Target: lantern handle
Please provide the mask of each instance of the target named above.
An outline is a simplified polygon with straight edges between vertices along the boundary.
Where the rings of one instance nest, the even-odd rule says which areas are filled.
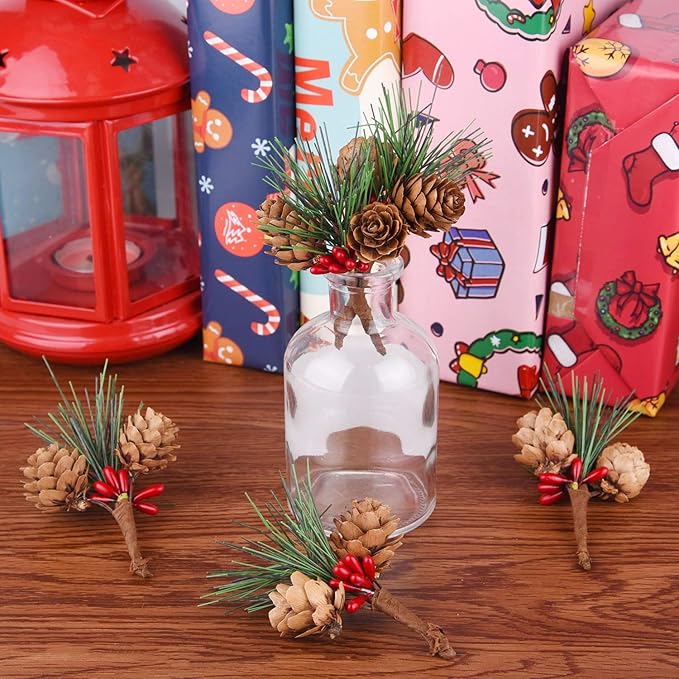
[[[119,6],[127,1],[125,0],[52,0],[52,1],[79,12],[93,19],[100,19],[106,16]]]

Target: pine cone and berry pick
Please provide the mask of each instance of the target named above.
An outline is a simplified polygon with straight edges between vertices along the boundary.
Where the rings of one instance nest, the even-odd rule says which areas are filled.
[[[135,510],[150,515],[159,513],[158,506],[150,500],[163,492],[164,484],[153,484],[139,490],[135,485],[139,476],[164,469],[176,459],[178,428],[170,419],[150,408],[134,412],[123,425],[123,389],[117,386],[117,376],[107,376],[107,363],[95,383],[93,399],[85,390],[85,400],[81,400],[70,383],[70,399],[65,396],[49,364],[44,361],[62,399],[55,414],[49,414],[49,426],[38,421],[36,425],[27,424],[28,429],[43,442],[44,446],[28,457],[27,465],[21,468],[24,478],[24,493],[27,500],[44,512],[82,512],[98,506],[110,513],[121,529],[130,557],[130,572],[144,578],[151,577],[147,559],[142,556],[137,537]]]
[[[539,410],[530,412],[517,420],[518,431],[512,436],[512,441],[519,451],[513,458],[538,478],[539,503],[544,506],[554,504],[567,497],[571,504],[577,548],[578,563],[585,570],[591,570],[592,564],[588,544],[587,514],[590,498],[610,499],[623,504],[638,495],[650,476],[650,467],[639,449],[628,444],[613,441],[642,414],[629,409],[632,395],[620,401],[611,409],[604,408],[606,395],[603,380],[597,376],[591,385],[586,378],[582,381],[573,376],[572,397],[567,396],[561,379],[556,380],[547,372],[546,379],[541,381],[545,402],[538,397]]]

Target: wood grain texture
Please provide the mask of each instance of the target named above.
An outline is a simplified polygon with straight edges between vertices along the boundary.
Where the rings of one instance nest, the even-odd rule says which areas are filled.
[[[427,657],[421,640],[383,616],[366,612],[347,619],[343,636],[335,642],[279,640],[263,614],[224,614],[223,608],[196,608],[199,595],[210,589],[205,574],[226,564],[230,555],[215,541],[237,538],[241,531],[228,520],[249,518],[244,489],[262,498],[278,484],[276,471],[284,465],[281,377],[202,363],[197,342],[161,358],[116,369],[126,387],[128,409],[140,399],[173,417],[181,425],[183,446],[179,461],[157,479],[167,484],[159,517],[137,516],[143,555],[151,557],[155,578],[145,582],[129,575],[125,546],[114,522],[102,511],[80,515],[43,515],[23,500],[18,468],[37,444],[21,423],[54,407],[56,397],[42,364],[0,347],[0,566],[0,677],[315,677],[431,677],[490,678],[641,677],[653,679],[679,678],[679,507],[676,478],[679,401],[675,395],[656,420],[640,419],[624,438],[644,449],[653,469],[643,496],[624,506],[592,502],[589,518],[593,571],[587,575],[576,567],[569,505],[541,508],[536,502],[535,481],[513,462],[510,438],[516,418],[528,408],[524,401],[442,385],[438,474],[438,507],[429,521],[408,537],[384,583],[425,618],[443,626],[461,656],[453,663]],[[94,369],[60,367],[57,374],[81,387],[92,384]]]

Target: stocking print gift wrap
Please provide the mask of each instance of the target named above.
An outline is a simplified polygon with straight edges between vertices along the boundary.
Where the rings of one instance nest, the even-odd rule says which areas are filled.
[[[292,1],[278,0],[192,0],[189,5],[189,22],[193,128],[202,243],[204,358],[209,361],[276,371],[282,367],[282,358],[287,342],[297,328],[299,315],[298,281],[287,268],[279,267],[263,252],[264,236],[257,228],[255,210],[271,191],[263,181],[266,171],[252,164],[272,151],[272,141],[275,137],[292,146],[294,134],[294,95],[292,43]]]
[[[546,338],[545,362],[550,371],[561,375],[565,385],[570,385],[570,373],[588,377],[600,373],[605,379],[610,402],[633,391],[637,399],[632,406],[654,416],[679,376],[679,12],[670,14],[667,0],[636,0],[625,5],[590,37],[579,42],[571,50],[559,203]]]
[[[422,101],[433,101],[428,122],[433,122],[439,138],[462,127],[471,119],[492,142],[493,157],[487,162],[478,157],[473,175],[466,182],[466,212],[450,233],[421,242],[409,239],[411,260],[403,277],[404,299],[400,310],[429,330],[440,357],[441,378],[465,385],[529,397],[537,385],[547,287],[548,239],[554,206],[556,161],[554,143],[561,122],[557,89],[563,52],[622,2],[618,0],[405,0],[403,12],[403,86]],[[472,141],[461,138],[459,149],[469,148]]]
[[[400,70],[400,0],[294,0],[295,70],[297,118],[297,134],[306,141],[313,141],[320,126],[327,127],[330,142],[335,153],[355,136],[357,124],[361,124],[384,90],[398,83]],[[301,312],[308,319],[328,310],[328,290],[324,277],[301,272]]]

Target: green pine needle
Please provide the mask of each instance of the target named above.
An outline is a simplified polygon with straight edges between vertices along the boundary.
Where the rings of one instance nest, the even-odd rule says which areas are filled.
[[[57,413],[47,413],[50,423],[46,424],[35,417],[37,426],[28,423],[24,424],[32,433],[48,445],[56,444],[62,447],[76,449],[88,459],[90,477],[104,481],[103,468],[110,465],[116,470],[120,464],[115,452],[118,445],[122,416],[124,387],[117,389],[117,375],[107,376],[108,361],[106,361],[95,383],[93,403],[87,388],[84,392],[84,403],[78,396],[72,383],[68,383],[70,398],[64,391],[47,359],[42,357],[52,380],[62,400],[57,406]]]
[[[291,486],[280,476],[288,508],[283,505],[276,493],[272,491],[272,501],[264,504],[264,510],[260,508],[250,496],[246,496],[262,526],[255,526],[239,522],[234,523],[255,533],[258,539],[243,539],[243,544],[220,542],[226,547],[258,562],[250,563],[239,560],[232,560],[233,568],[208,574],[208,578],[225,578],[230,581],[214,586],[213,591],[202,596],[211,600],[199,605],[204,606],[219,603],[228,603],[252,612],[268,608],[273,605],[267,595],[277,584],[288,581],[293,571],[300,571],[312,578],[318,577],[326,582],[333,577],[332,570],[337,560],[325,534],[321,518],[313,500],[309,469],[304,483],[300,484],[294,471]]]
[[[560,374],[555,381],[549,370],[544,370],[545,378],[539,379],[547,401],[542,401],[540,397],[535,398],[540,407],[549,407],[553,412],[561,414],[568,429],[572,431],[575,437],[575,452],[583,461],[582,478],[595,468],[596,462],[603,449],[637,419],[641,413],[629,410],[628,406],[633,398],[633,393],[619,400],[610,408],[606,408],[606,391],[602,377],[598,374],[590,384],[585,376],[582,381],[573,374],[571,385],[572,397],[568,397]]]

